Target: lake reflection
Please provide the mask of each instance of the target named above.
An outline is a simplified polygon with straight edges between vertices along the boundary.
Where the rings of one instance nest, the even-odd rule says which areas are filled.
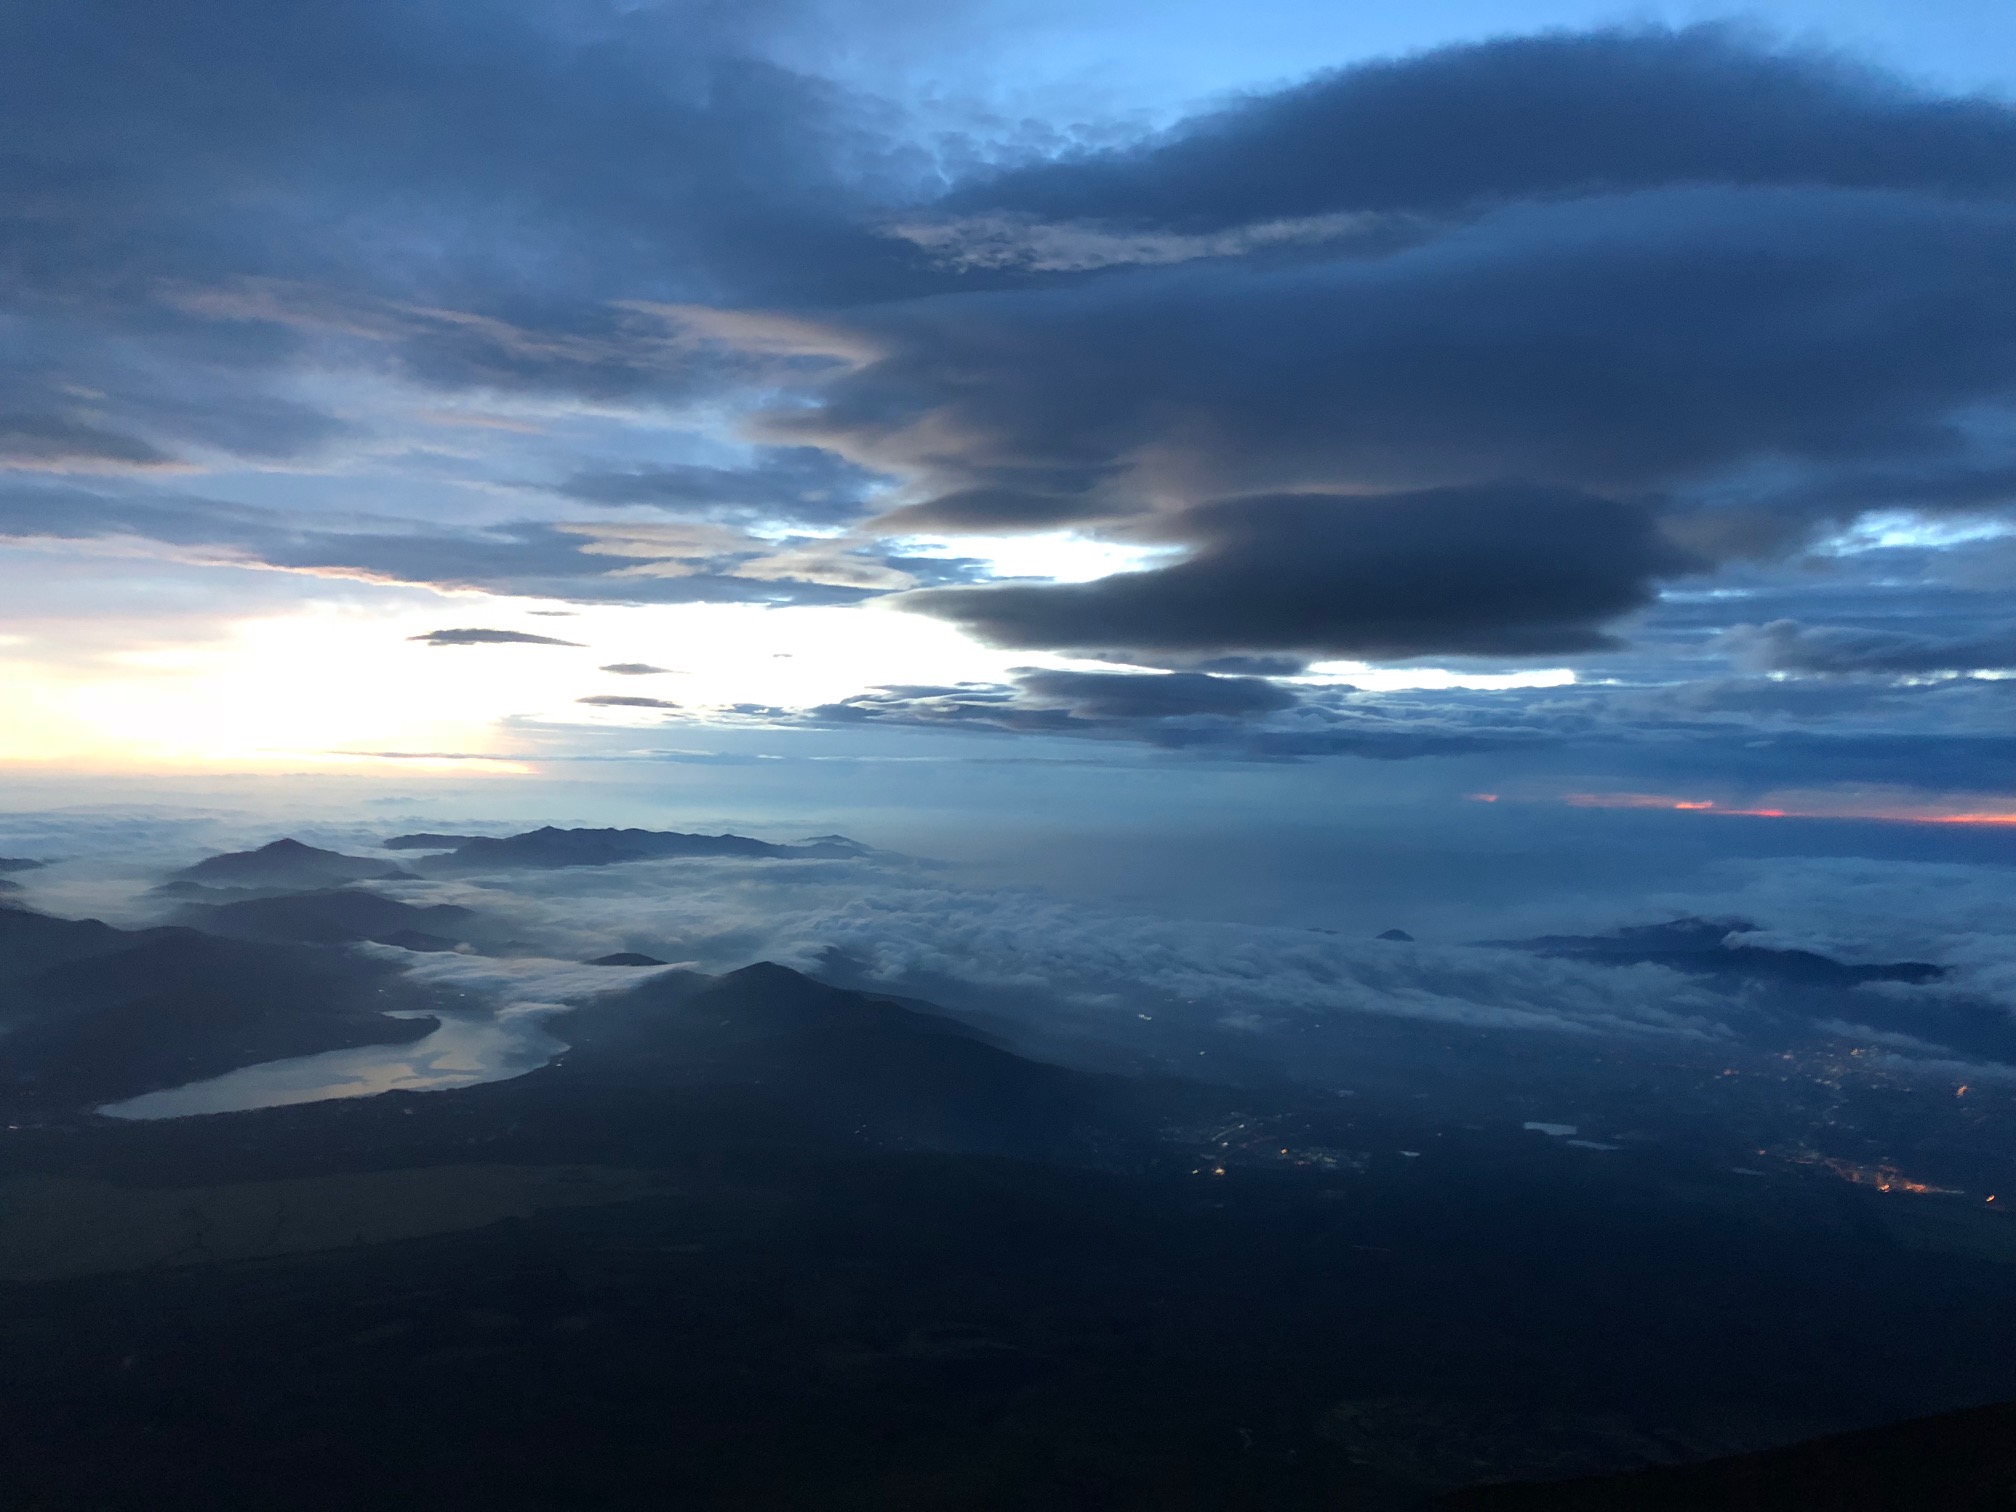
[[[145,1120],[246,1110],[376,1094],[393,1090],[437,1090],[508,1079],[544,1065],[567,1046],[544,1031],[540,1023],[554,1008],[546,1005],[490,1013],[443,1016],[439,1029],[414,1042],[334,1051],[248,1066],[206,1080],[148,1093],[98,1108],[99,1113],[120,1119]]]

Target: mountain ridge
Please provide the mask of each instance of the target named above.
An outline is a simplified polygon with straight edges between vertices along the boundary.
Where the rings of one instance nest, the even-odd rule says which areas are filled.
[[[333,886],[353,881],[410,879],[412,874],[393,864],[313,847],[287,836],[252,850],[213,855],[170,874],[169,880],[216,886],[307,889]]]
[[[725,832],[717,835],[629,828],[561,828],[551,825],[505,837],[465,837],[454,850],[425,858],[417,864],[423,875],[434,876],[489,869],[552,869],[619,864],[630,861],[692,857],[732,857],[780,859],[849,859],[867,853],[867,848],[844,837],[830,836],[795,845],[783,845]],[[400,835],[385,841],[386,848],[418,848],[412,842],[453,838],[446,836]]]

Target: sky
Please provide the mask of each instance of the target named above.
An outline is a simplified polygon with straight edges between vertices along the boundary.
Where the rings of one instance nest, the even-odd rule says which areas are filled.
[[[248,806],[333,820],[444,816],[859,830],[876,844],[985,855],[1003,877],[1226,917],[1370,916],[1414,897],[1494,899],[1559,870],[1582,889],[1767,854],[1998,863],[2016,824],[2016,279],[2016,13],[1986,0],[1728,7],[1481,3],[693,3],[99,0],[10,6],[0,21],[0,322],[0,746],[14,809]],[[1320,861],[1341,832],[1378,863],[1340,881]]]

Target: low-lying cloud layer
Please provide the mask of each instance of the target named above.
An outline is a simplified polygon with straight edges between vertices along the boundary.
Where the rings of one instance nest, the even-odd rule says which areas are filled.
[[[1654,856],[1599,889],[1561,885],[1556,863],[1473,834],[1474,853],[1442,864],[1510,868],[1516,878],[1486,910],[1416,889],[1391,901],[1415,940],[1222,917],[1203,888],[1179,911],[1123,900],[1124,886],[1063,891],[1000,884],[982,865],[931,863],[882,852],[837,859],[685,858],[364,884],[412,903],[475,909],[487,942],[512,941],[504,956],[375,951],[509,1014],[532,1014],[632,983],[640,970],[581,964],[622,951],[718,972],[766,958],[876,988],[938,1000],[1029,1046],[1106,1065],[1186,1065],[1186,1075],[1242,1074],[1234,1066],[1350,1082],[1367,1025],[1432,1025],[1483,1033],[1609,1041],[1687,1056],[1850,1044],[1879,1055],[1882,1069],[1930,1079],[2016,1076],[2008,1050],[2016,991],[2005,869],[2001,864],[1884,860],[1855,855],[1740,857],[1694,867],[1680,886]],[[168,870],[217,845],[271,839],[273,821],[221,815],[50,814],[6,818],[7,853],[41,853],[55,864],[25,874],[31,904],[140,924],[170,905],[144,892]],[[1480,938],[1596,934],[1683,917],[1746,921],[1745,949],[1810,951],[1847,963],[1930,963],[1860,987],[1814,987],[1475,943]],[[369,848],[368,831],[352,823],[307,833],[353,852]],[[1202,831],[1168,863],[1209,871],[1215,852]],[[1348,840],[1337,854],[1277,855],[1276,866],[1354,865]]]
[[[1860,994],[1866,1022],[1927,1024],[1919,1043],[1891,1049],[1942,1063],[1954,1057],[1936,1038],[1958,1004],[2016,1006],[2016,979],[2006,967],[2009,930],[1997,903],[2003,880],[1994,867],[1814,860],[1730,863],[1717,889],[1613,899],[1599,928],[1684,914],[1758,918],[1767,928],[1743,940],[1770,948],[1816,950],[1847,961],[1925,960],[1949,968],[1947,978],[1917,987],[1885,982],[1816,1004],[1646,965],[1607,965],[1474,944],[1350,939],[1311,930],[1166,917],[1034,892],[962,883],[938,869],[888,857],[840,862],[654,862],[555,874],[482,876],[451,884],[389,884],[389,890],[428,901],[450,901],[504,918],[516,935],[557,956],[581,958],[632,950],[717,971],[763,957],[815,971],[838,968],[885,989],[954,997],[1039,1042],[1167,1047],[1171,1035],[1209,1045],[1216,1034],[1247,1036],[1243,1054],[1288,1059],[1327,1023],[1345,1047],[1350,1020],[1363,1014],[1488,1029],[1743,1042],[1774,1015],[1853,1014]]]
[[[1466,947],[1394,948],[1386,942],[1347,942],[1303,931],[1135,916],[1035,894],[955,886],[928,870],[871,863],[796,863],[788,876],[760,863],[641,863],[589,873],[485,878],[454,884],[401,884],[401,895],[453,901],[507,918],[514,929],[552,953],[589,957],[629,949],[721,970],[760,957],[815,970],[835,950],[895,989],[938,977],[1029,993],[1029,1031],[1070,1034],[1070,1023],[1041,1024],[1045,1015],[1065,1011],[1096,1037],[1137,1022],[1142,1009],[1195,1007],[1203,1024],[1226,1018],[1255,1029],[1271,1016],[1372,1013],[1510,1028],[1694,1035],[1713,1032],[1707,999],[1674,974],[1647,967],[1616,972],[1509,951]]]

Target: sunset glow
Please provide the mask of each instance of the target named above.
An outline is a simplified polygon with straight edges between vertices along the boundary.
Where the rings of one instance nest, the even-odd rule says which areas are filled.
[[[1600,793],[1581,792],[1564,795],[1559,801],[1576,808],[1662,810],[1705,813],[1731,817],[1865,820],[1878,822],[1972,826],[2016,826],[2016,809],[2000,810],[1966,807],[1952,808],[1930,803],[1872,801],[1866,797],[1807,794],[1764,802],[1730,802],[1644,793]]]

